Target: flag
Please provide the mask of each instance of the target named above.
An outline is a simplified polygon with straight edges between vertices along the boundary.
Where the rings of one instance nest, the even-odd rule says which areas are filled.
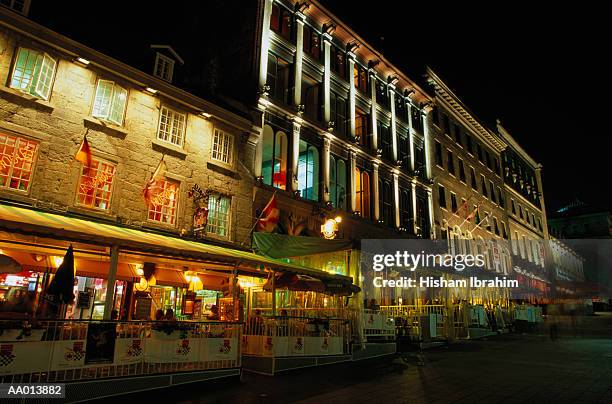
[[[452,213],[455,214],[456,214],[462,210],[465,210],[466,214],[468,211],[468,202],[465,200],[464,200],[461,206],[460,206]]]
[[[61,264],[58,268],[54,277],[47,290],[47,294],[53,296],[53,302],[60,303],[68,304],[74,302],[74,285],[75,273],[73,249],[72,245],[70,245]]]
[[[475,206],[474,210],[472,212],[468,214],[465,220],[467,221],[471,221],[476,215],[478,211],[479,207],[480,206]]]
[[[489,212],[478,224],[477,222],[476,228],[480,226],[480,225],[486,221],[488,224],[492,216],[492,212]]]
[[[143,191],[143,195],[145,199],[147,205],[149,205],[157,182],[163,180],[165,176],[167,169],[166,164],[164,160],[165,154],[161,159],[156,168],[151,178],[147,182]]]
[[[87,140],[87,131],[84,136],[80,146],[75,156],[75,160],[82,163],[88,171],[92,164],[92,156],[91,149]]]
[[[272,232],[276,227],[279,221],[280,212],[277,206],[276,195],[277,194],[273,194],[270,200],[264,208],[257,222],[257,230],[265,232]]]

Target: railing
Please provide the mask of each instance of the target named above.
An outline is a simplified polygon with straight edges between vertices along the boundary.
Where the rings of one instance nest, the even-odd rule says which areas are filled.
[[[287,356],[322,355],[335,355],[347,353],[351,334],[350,327],[350,321],[346,319],[328,318],[311,318],[287,316],[264,316],[252,315],[247,318],[244,336],[242,340],[242,352],[249,355],[282,357]]]
[[[242,334],[242,324],[221,322],[184,322],[164,321],[160,322],[142,321],[121,322],[113,321],[39,321],[34,324],[25,322],[0,320],[0,382],[58,382],[169,373],[213,369],[226,369],[240,367],[240,341]]]
[[[399,337],[406,337],[411,340],[448,339],[448,328],[447,323],[448,319],[447,308],[443,305],[403,305],[381,306],[381,312],[394,319]]]
[[[314,318],[332,318],[343,319],[350,318],[350,314],[351,310],[348,308],[276,308],[276,316],[281,315],[291,317]],[[254,315],[254,310],[258,310],[262,316],[272,316],[272,308],[257,308],[252,311],[250,315]]]
[[[381,306],[381,310],[364,309],[363,311],[361,324],[363,325],[364,335],[366,341],[381,340],[379,339],[388,340],[395,339],[396,332],[395,328],[396,328],[394,317],[385,312]]]

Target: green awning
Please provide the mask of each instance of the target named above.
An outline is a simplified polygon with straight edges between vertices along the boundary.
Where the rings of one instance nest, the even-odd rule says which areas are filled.
[[[352,249],[352,241],[340,239],[329,240],[317,237],[293,236],[273,233],[255,232],[253,235],[253,249],[260,254],[268,257],[277,259],[281,258],[298,257],[308,255],[347,250]]]

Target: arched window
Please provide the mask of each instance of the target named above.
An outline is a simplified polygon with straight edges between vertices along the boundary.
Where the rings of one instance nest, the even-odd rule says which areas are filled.
[[[287,161],[287,137],[285,133],[281,131],[275,133],[271,126],[265,124],[263,134],[262,176],[264,183],[285,190],[287,183],[287,173],[286,169]]]
[[[340,159],[336,159],[332,156],[330,156],[330,200],[335,208],[346,210],[346,165],[344,161]]]
[[[359,168],[355,168],[355,181],[356,203],[356,208],[358,212],[362,217],[366,218],[370,218],[370,179],[368,173],[364,171],[362,172]]]
[[[298,166],[298,188],[302,197],[311,200],[318,200],[319,196],[319,154],[317,149],[313,146],[302,140],[300,140]]]

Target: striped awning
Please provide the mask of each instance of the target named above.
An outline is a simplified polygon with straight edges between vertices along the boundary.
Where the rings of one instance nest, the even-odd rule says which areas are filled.
[[[258,255],[254,253],[161,234],[73,217],[0,203],[0,229],[11,232],[46,237],[63,240],[111,246],[116,244],[122,250],[158,254],[165,256],[240,265],[246,265],[256,268],[264,267],[279,271],[289,271],[307,275],[322,279],[335,279],[348,284],[352,283],[352,277],[331,274],[320,270],[305,267]]]

